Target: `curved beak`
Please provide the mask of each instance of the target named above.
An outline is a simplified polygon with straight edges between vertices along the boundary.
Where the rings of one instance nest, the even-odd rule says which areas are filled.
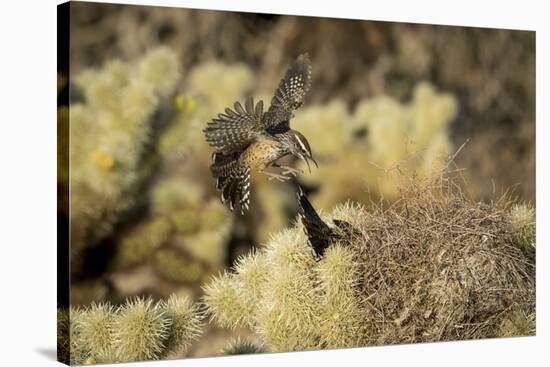
[[[318,169],[318,165],[314,158],[312,156],[308,156],[300,155],[300,159],[301,157],[306,163],[308,167],[308,170],[311,174],[311,168],[309,162],[309,160],[310,158]]]
[[[311,156],[309,158],[312,160],[316,167],[317,168],[319,168],[317,163],[315,159]]]
[[[313,157],[313,156],[309,155],[311,156],[306,156],[306,161],[308,165],[309,172],[311,173],[310,165],[309,164],[308,159],[309,159],[314,163],[317,168],[318,168],[318,165],[316,161]]]

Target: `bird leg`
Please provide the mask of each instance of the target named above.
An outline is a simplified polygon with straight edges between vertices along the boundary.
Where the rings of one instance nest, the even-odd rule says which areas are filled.
[[[275,179],[281,182],[284,182],[290,179],[290,177],[286,175],[282,174],[279,174],[266,171],[260,171],[267,176],[268,176],[268,180],[271,181]]]
[[[303,173],[303,171],[302,170],[293,168],[289,166],[280,165],[275,163],[276,164],[272,164],[272,166],[283,169],[282,173],[280,174],[287,176],[290,174],[291,175],[295,177],[297,177],[298,173]]]

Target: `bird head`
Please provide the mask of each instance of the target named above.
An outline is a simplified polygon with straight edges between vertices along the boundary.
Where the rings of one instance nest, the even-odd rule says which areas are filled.
[[[290,150],[291,154],[305,161],[308,166],[309,171],[311,172],[309,161],[310,159],[314,163],[317,168],[319,166],[313,157],[310,146],[306,138],[302,134],[295,130],[289,130],[289,136]]]

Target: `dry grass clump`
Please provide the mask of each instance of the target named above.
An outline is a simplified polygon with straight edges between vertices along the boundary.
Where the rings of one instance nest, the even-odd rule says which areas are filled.
[[[535,265],[521,250],[505,198],[489,204],[470,201],[452,179],[442,179],[435,182],[424,183],[415,181],[401,190],[401,199],[388,208],[365,212],[361,229],[365,238],[349,242],[357,254],[362,280],[363,326],[366,344],[384,344],[484,338],[502,336],[501,325],[505,316],[515,312],[535,316]]]

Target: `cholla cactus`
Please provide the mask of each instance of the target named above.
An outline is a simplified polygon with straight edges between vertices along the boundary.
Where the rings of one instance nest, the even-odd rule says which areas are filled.
[[[265,259],[269,265],[267,275],[269,281],[263,286],[260,302],[255,313],[256,317],[257,331],[266,342],[266,344],[278,351],[292,351],[310,349],[316,349],[320,346],[319,339],[319,316],[316,311],[320,301],[319,296],[314,290],[315,280],[313,273],[315,262],[310,248],[305,244],[303,232],[283,231],[275,236],[268,244]]]
[[[323,347],[334,348],[360,346],[361,320],[361,308],[358,302],[360,278],[359,267],[355,261],[353,252],[339,244],[328,248],[323,258],[316,268],[318,282],[317,286],[322,296],[320,317],[322,321],[320,325],[320,333],[323,339]]]
[[[241,257],[235,266],[235,273],[225,273],[206,286],[204,300],[215,322],[222,326],[231,327],[251,327],[262,337],[270,351],[293,351],[326,347],[343,347],[356,345],[358,306],[354,297],[356,286],[356,274],[351,252],[339,246],[328,251],[325,258],[317,264],[303,233],[297,229],[283,231],[274,236],[265,249]]]
[[[87,346],[83,341],[82,330],[83,311],[70,307],[72,308],[57,308],[57,357],[59,361],[68,364],[75,364],[80,363],[87,357],[89,350]]]
[[[530,253],[534,252],[535,246],[536,229],[535,226],[535,210],[530,204],[516,204],[511,208],[510,213],[511,223],[518,245]]]
[[[221,354],[224,355],[237,355],[246,354],[263,353],[264,351],[263,347],[252,341],[248,339],[245,339],[238,337],[236,339],[232,340],[222,349]]]
[[[183,352],[191,345],[191,341],[197,338],[201,333],[200,317],[198,313],[198,310],[187,297],[180,297],[173,295],[165,302],[164,307],[166,311],[166,315],[169,319],[171,323],[171,330],[166,345],[166,351]]]
[[[402,198],[386,209],[367,210],[359,204],[340,204],[329,214],[321,214],[324,220],[337,219],[346,221],[356,230],[347,237],[339,239],[328,248],[320,260],[316,261],[300,224],[275,234],[261,250],[241,258],[233,270],[213,279],[205,288],[204,301],[214,323],[227,327],[248,327],[254,330],[270,351],[288,351],[323,348],[335,348],[397,343],[481,338],[508,335],[501,326],[511,303],[518,313],[533,315],[535,303],[534,262],[518,249],[515,236],[510,231],[511,219],[503,207],[472,202],[446,179],[437,183],[412,181],[402,189]],[[517,333],[531,334],[531,329],[519,327]]]
[[[210,111],[220,111],[224,110],[228,103],[233,103],[235,98],[238,98],[251,88],[253,81],[254,81],[252,71],[245,64],[237,64],[229,65],[218,62],[208,62],[194,68],[190,73],[190,85],[198,94],[206,97],[210,110],[207,114],[207,120],[212,117]]]
[[[153,254],[155,249],[165,243],[173,231],[173,226],[171,222],[165,218],[159,217],[137,226],[130,231],[122,238],[118,244],[118,251],[113,261],[118,268],[125,268],[140,264],[150,258]]]
[[[366,128],[367,159],[377,165],[385,169],[389,169],[398,164],[409,173],[416,173],[423,177],[429,178],[439,174],[443,164],[446,160],[451,148],[451,144],[448,135],[448,126],[456,114],[457,110],[457,103],[455,97],[447,93],[438,93],[433,86],[427,83],[420,83],[414,88],[412,100],[406,105],[385,97],[380,97],[360,102],[354,113],[354,128]],[[411,160],[415,155],[419,158]]]
[[[108,304],[96,304],[94,303],[84,312],[81,323],[82,344],[87,346],[90,351],[94,351],[94,358],[100,361],[110,362],[114,360],[112,345],[113,345],[113,326],[115,310],[113,306]]]
[[[113,241],[117,247],[110,262],[111,279],[119,295],[126,296],[148,292],[163,297],[183,289],[194,292],[206,277],[224,266],[227,254],[227,245],[232,225],[232,213],[227,211],[219,201],[209,171],[210,154],[202,134],[205,116],[211,113],[209,106],[214,103],[202,84],[193,84],[199,74],[199,81],[210,75],[201,69],[208,69],[208,65],[200,65],[187,75],[187,89],[162,106],[163,125],[161,129],[156,130],[158,139],[150,144],[153,151],[146,163],[141,165],[141,172],[150,165],[158,167],[155,177],[140,195],[149,200],[147,215],[127,224],[124,229],[113,234]],[[240,78],[237,70],[237,79],[233,78],[233,66],[224,66],[228,72],[225,78],[218,81],[221,90],[226,82],[239,92]],[[132,279],[148,279],[144,282],[138,283]],[[232,98],[228,92],[226,98]]]
[[[210,198],[199,184],[189,179],[163,179],[152,188],[151,197],[151,217],[139,224],[123,235],[118,244],[118,251],[114,259],[115,269],[123,271],[128,268],[150,263],[160,277],[172,282],[189,284],[201,282],[205,276],[218,269],[223,265],[226,245],[232,222],[230,215],[215,197]]]
[[[254,322],[253,316],[246,312],[242,302],[248,301],[241,296],[241,292],[245,291],[245,287],[239,282],[235,274],[224,272],[219,276],[215,277],[209,284],[204,287],[205,294],[204,299],[211,313],[211,317],[216,323],[222,327],[228,327],[233,328],[242,325],[247,325]]]
[[[57,360],[63,363],[69,364],[70,362],[71,349],[70,342],[70,321],[69,310],[65,308],[58,308],[57,311]]]
[[[133,204],[135,190],[140,179],[139,169],[145,145],[149,140],[154,120],[151,116],[157,107],[173,90],[179,78],[179,64],[175,54],[165,48],[158,48],[149,52],[140,60],[135,63],[128,63],[116,60],[106,64],[103,69],[84,71],[75,78],[75,83],[83,92],[84,101],[71,104],[69,112],[70,116],[71,222],[71,238],[73,261],[84,246],[95,242],[110,233],[119,213],[129,208]],[[74,262],[73,265],[76,269],[78,264]]]
[[[216,198],[209,197],[201,185],[188,178],[168,178],[161,180],[152,187],[150,213],[149,217],[123,233],[117,241],[118,249],[112,261],[112,268],[117,274],[139,267],[152,267],[159,277],[158,282],[166,281],[170,284],[199,284],[205,277],[221,267],[225,259],[225,248],[231,227],[232,220],[230,215]],[[177,286],[165,286],[159,295],[164,296],[177,290]],[[124,286],[119,284],[120,291],[124,292]]]
[[[116,359],[120,361],[132,361],[156,359],[161,355],[166,341],[168,337],[169,320],[165,315],[165,310],[158,304],[154,304],[151,299],[138,299],[129,300],[119,311],[113,326],[113,338],[115,346]]]
[[[218,62],[200,63],[191,69],[185,77],[185,90],[175,98],[174,103],[176,114],[172,122],[161,132],[157,149],[164,162],[164,173],[151,191],[153,215],[168,218],[172,225],[174,232],[166,242],[180,251],[177,259],[196,270],[203,269],[201,277],[219,269],[226,261],[227,251],[226,247],[232,227],[233,215],[220,204],[209,169],[211,162],[211,151],[204,138],[203,130],[206,122],[212,118],[212,112],[232,104],[237,100],[242,100],[253,84],[252,71],[243,64],[225,64]],[[178,277],[168,276],[174,280]],[[179,281],[188,282],[185,278]],[[161,268],[156,266],[157,271]]]
[[[163,278],[173,282],[197,284],[209,273],[204,265],[200,262],[190,257],[176,248],[167,247],[160,249],[154,254],[153,265],[157,273]]]
[[[119,307],[114,307],[108,304],[94,304],[88,308],[78,309],[71,309],[69,319],[67,319],[67,312],[62,310],[58,311],[58,324],[60,332],[58,336],[58,344],[60,348],[60,360],[66,362],[61,356],[70,355],[70,364],[82,364],[105,363],[159,359],[168,357],[170,353],[182,353],[189,347],[190,343],[200,335],[201,331],[200,327],[201,317],[196,307],[185,297],[177,297],[173,295],[166,301],[153,302],[150,298],[140,298],[130,299],[123,305]],[[70,342],[70,349],[65,348]]]

